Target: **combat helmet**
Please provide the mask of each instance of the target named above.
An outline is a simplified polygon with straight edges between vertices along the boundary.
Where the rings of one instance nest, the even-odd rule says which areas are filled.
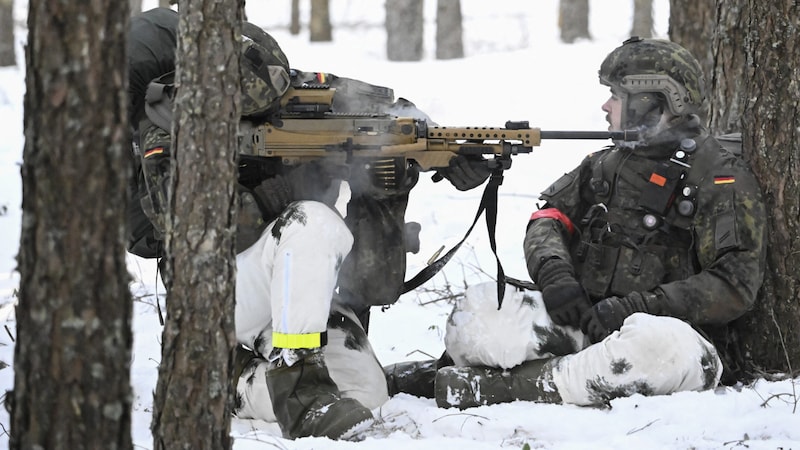
[[[609,87],[622,101],[622,126],[626,129],[653,125],[659,120],[662,110],[666,108],[675,116],[686,116],[693,114],[703,117],[705,113],[705,83],[701,66],[688,50],[675,43],[666,40],[646,39],[634,36],[627,40],[608,55],[602,63],[599,72],[600,83]]]
[[[243,25],[243,38],[241,65],[241,94],[242,117],[256,117],[265,115],[277,109],[280,99],[290,86],[289,63],[287,58],[275,39],[259,27],[246,21]]]

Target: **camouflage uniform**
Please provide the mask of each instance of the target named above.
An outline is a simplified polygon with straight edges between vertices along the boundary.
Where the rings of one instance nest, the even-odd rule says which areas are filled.
[[[541,288],[549,319],[534,322],[530,345],[539,352],[506,372],[494,354],[475,361],[473,349],[454,348],[467,363],[489,366],[441,369],[436,377],[438,405],[465,407],[521,399],[589,405],[604,404],[616,397],[638,393],[647,395],[714,388],[724,372],[731,382],[730,360],[719,352],[727,347],[727,325],[751,309],[764,277],[766,251],[765,210],[759,185],[744,161],[724,147],[700,124],[706,108],[701,67],[690,53],[674,43],[633,37],[608,55],[599,69],[600,82],[611,88],[612,97],[604,108],[613,126],[636,131],[637,141],[615,141],[615,145],[587,156],[577,168],[561,177],[540,195],[545,204],[531,216],[523,243],[530,278]],[[584,342],[568,354],[552,352],[547,363],[540,359],[545,348],[569,348],[555,345],[552,337],[579,326],[586,335]],[[473,329],[487,328],[478,322]]]
[[[679,181],[673,203],[664,214],[649,208],[645,193],[663,189],[650,181],[656,165],[682,167],[668,161],[680,146],[679,142],[633,149],[616,147],[589,155],[578,168],[560,178],[541,195],[548,207],[557,208],[575,225],[575,232],[569,233],[563,223],[554,219],[538,219],[530,222],[525,238],[524,249],[531,277],[536,281],[541,263],[556,255],[572,262],[578,279],[594,303],[612,295],[625,296],[635,291],[654,293],[653,312],[683,319],[696,326],[719,344],[726,325],[752,308],[763,278],[765,263],[765,214],[759,184],[741,159],[725,150],[715,139],[699,129],[687,125],[684,137],[694,139],[698,148],[689,158],[688,181],[697,185]],[[688,216],[678,212],[681,202],[693,211]],[[646,227],[644,222],[654,219],[656,227]]]

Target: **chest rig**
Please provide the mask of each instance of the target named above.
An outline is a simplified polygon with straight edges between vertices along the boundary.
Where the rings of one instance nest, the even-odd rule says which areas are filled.
[[[635,153],[615,150],[604,153],[591,167],[589,189],[593,204],[581,220],[582,239],[573,250],[582,282],[591,296],[598,298],[610,295],[625,295],[632,291],[649,290],[663,282],[687,277],[693,271],[690,250],[693,245],[691,227],[696,210],[700,182],[704,176],[704,158],[700,149],[705,140],[699,143],[693,139],[684,139],[671,154],[658,159],[632,157]]]
[[[639,225],[642,229],[650,231],[666,225],[683,229],[689,229],[697,207],[697,199],[700,181],[704,178],[708,163],[698,150],[705,140],[699,142],[694,139],[688,138],[682,140],[671,156],[662,160],[653,160],[635,169],[636,178],[628,176],[627,183],[638,192],[638,198],[623,199],[618,201],[624,209],[638,209],[642,211]],[[608,212],[606,206],[613,195],[624,196],[624,193],[612,191],[612,186],[616,187],[620,174],[619,168],[626,163],[630,154],[619,152],[607,152],[593,167],[589,184],[595,199],[595,206],[591,208],[582,221],[584,225],[598,215],[598,206]],[[610,219],[616,219],[612,211]]]

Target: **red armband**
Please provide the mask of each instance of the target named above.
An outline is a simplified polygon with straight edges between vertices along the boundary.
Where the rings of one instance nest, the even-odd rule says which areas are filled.
[[[566,215],[556,208],[547,208],[545,209],[539,210],[533,213],[530,218],[531,221],[538,219],[544,218],[555,219],[563,224],[570,235],[574,233],[575,228],[572,222]]]

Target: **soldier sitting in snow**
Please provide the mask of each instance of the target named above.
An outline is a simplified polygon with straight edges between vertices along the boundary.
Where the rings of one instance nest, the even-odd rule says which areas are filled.
[[[578,168],[560,178],[541,195],[546,204],[531,216],[524,242],[528,271],[542,292],[508,289],[501,311],[497,311],[493,286],[472,286],[447,323],[446,347],[457,366],[440,369],[434,381],[437,405],[462,408],[519,400],[602,406],[615,398],[634,394],[653,395],[715,388],[723,374],[731,381],[737,371],[724,351],[731,339],[727,325],[751,309],[763,279],[765,263],[765,211],[756,179],[740,158],[726,150],[701,124],[707,108],[701,66],[687,50],[669,41],[631,38],[608,55],[599,69],[600,82],[611,89],[611,97],[602,107],[612,130],[638,130],[637,142],[622,142],[588,156]]]
[[[321,161],[304,164],[277,175],[239,186],[235,327],[240,346],[237,350],[236,413],[238,417],[277,421],[285,437],[324,436],[336,439],[349,437],[373,421],[372,411],[388,399],[387,379],[367,339],[366,330],[369,307],[395,303],[400,295],[406,268],[406,238],[404,217],[410,189],[417,183],[418,169],[408,165],[403,183],[392,189],[376,188],[363,173],[350,173],[351,197],[344,220],[334,208],[343,172],[340,168]],[[131,122],[137,136],[133,163],[139,176],[131,185],[132,200],[129,215],[129,251],[141,256],[158,258],[164,254],[159,237],[164,231],[170,159],[170,74],[174,71],[178,14],[167,8],[156,8],[133,18],[129,38]],[[280,98],[293,83],[305,83],[319,76],[289,69],[287,58],[273,38],[253,24],[244,23],[242,58],[242,128],[252,125],[277,108]],[[392,89],[326,74],[327,83],[338,88],[332,106],[335,112],[380,112],[424,116],[409,101],[394,101]],[[454,158],[453,166],[439,171],[458,189],[465,190],[482,184],[490,173],[482,159]]]

